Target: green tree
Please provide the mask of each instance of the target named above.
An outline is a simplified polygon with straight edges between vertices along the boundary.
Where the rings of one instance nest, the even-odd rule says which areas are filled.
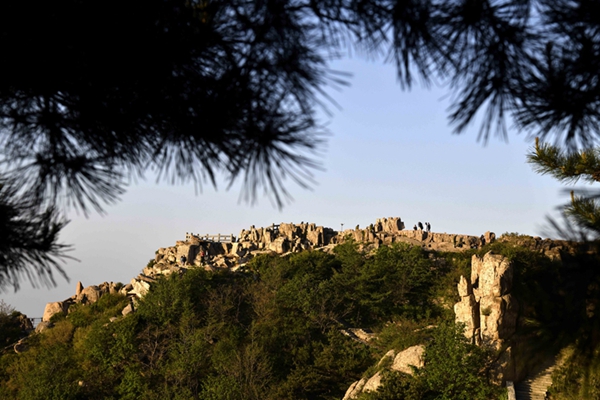
[[[493,394],[498,392],[498,388],[489,384],[487,373],[491,359],[492,353],[482,348],[469,343],[463,334],[464,326],[445,323],[439,326],[433,333],[431,342],[427,345],[424,358],[425,368],[418,372],[425,385],[427,393],[425,398],[444,400],[462,400],[479,399],[483,400],[493,398]]]
[[[404,244],[396,244],[380,247],[372,257],[367,258],[358,252],[356,243],[349,242],[335,248],[336,257],[341,260],[341,268],[332,276],[332,291],[342,297],[339,315],[349,319],[356,326],[370,326],[377,322],[388,321],[393,317],[405,313],[415,317],[421,311],[428,307],[429,289],[432,283],[432,264],[426,253],[421,248]]]
[[[18,281],[30,271],[51,284],[56,258],[63,254],[57,240],[65,204],[97,210],[122,195],[127,178],[152,170],[168,181],[194,181],[196,185],[215,184],[217,173],[224,173],[229,181],[242,180],[248,200],[264,187],[280,205],[286,198],[285,178],[305,185],[311,183],[311,169],[318,167],[313,152],[321,148],[323,128],[316,119],[316,108],[323,104],[324,86],[345,84],[344,77],[331,71],[327,62],[351,46],[370,56],[382,54],[396,66],[401,87],[410,88],[416,78],[445,82],[456,97],[450,108],[450,120],[461,133],[481,110],[485,116],[480,135],[486,140],[492,132],[507,134],[503,118],[511,113],[518,128],[547,137],[555,134],[571,146],[593,143],[598,137],[598,68],[600,64],[599,29],[593,2],[586,0],[431,0],[400,2],[389,0],[260,0],[198,0],[64,1],[59,4],[36,0],[25,2],[3,2],[0,6],[0,42],[4,62],[0,66],[0,174],[19,189],[0,194],[2,232],[18,237],[25,229],[7,222],[45,216],[46,226],[22,251],[10,245],[0,252],[1,287],[18,287]],[[20,253],[29,255],[23,264],[12,264],[6,256]],[[16,207],[20,198],[32,207]]]
[[[580,181],[591,184],[600,182],[600,148],[585,149],[577,152],[566,152],[555,146],[543,143],[536,139],[536,146],[528,155],[528,160],[537,173],[550,175],[565,184],[574,184]],[[594,240],[600,238],[600,205],[597,200],[598,194],[585,191],[577,194],[572,190],[570,203],[564,206],[562,210],[567,220],[571,225],[560,227],[557,222],[552,223],[564,236],[584,239],[591,235]],[[572,227],[576,229],[568,229]]]
[[[468,342],[463,333],[464,327],[450,323],[442,323],[433,331],[431,341],[427,342],[424,358],[425,366],[414,372],[413,376],[395,372],[388,372],[384,375],[383,384],[377,393],[365,397],[369,399],[446,400],[487,400],[497,398],[503,389],[490,384],[487,375],[492,353]]]

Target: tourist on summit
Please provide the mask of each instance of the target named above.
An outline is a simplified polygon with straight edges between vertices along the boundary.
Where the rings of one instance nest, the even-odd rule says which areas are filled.
[[[418,226],[419,230],[423,230],[423,224],[420,222],[418,222]]]
[[[431,227],[430,223],[426,222],[425,224],[426,228],[426,231],[429,232],[430,232]]]
[[[182,255],[180,259],[181,265],[181,266],[185,266],[186,264],[187,259],[185,255]]]
[[[413,227],[413,230],[417,231],[415,230],[417,230],[417,226],[415,224]]]

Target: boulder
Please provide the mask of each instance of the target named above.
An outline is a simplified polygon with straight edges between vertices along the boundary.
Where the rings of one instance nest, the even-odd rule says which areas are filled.
[[[391,370],[413,375],[413,367],[418,369],[424,367],[424,357],[425,347],[422,345],[417,345],[408,348],[398,353],[395,357],[391,366]]]
[[[88,304],[96,302],[102,295],[103,291],[97,286],[93,285],[85,288],[80,292],[76,299],[76,303]]]
[[[253,242],[245,242],[241,243],[243,249],[248,251],[252,251],[257,249],[259,247]],[[269,244],[271,244],[270,242]]]
[[[20,328],[22,332],[27,333],[28,333],[34,329],[33,325],[31,321],[27,316],[23,314],[19,314],[16,318]]]
[[[378,372],[375,374],[367,381],[362,389],[362,392],[376,392],[381,385],[381,382],[382,376],[381,372]]]
[[[246,253],[246,249],[244,249],[241,243],[239,243],[235,242],[237,243],[232,243],[230,254],[232,254],[238,257],[243,257]]]
[[[374,333],[365,331],[364,329],[358,328],[349,328],[348,331],[349,331],[353,334],[359,339],[364,342],[368,342],[376,338],[376,336]]]
[[[78,281],[76,287],[76,297],[78,297],[83,289],[83,285],[82,285],[81,281]]]
[[[153,278],[145,275],[143,274],[139,274],[137,278],[139,280],[144,281],[151,284],[156,282],[156,279]]]
[[[295,238],[300,236],[301,232],[300,228],[296,226],[292,223],[289,224],[285,223],[281,223],[279,226],[279,231],[280,235],[285,237],[286,238],[291,241]]]
[[[148,291],[150,288],[150,284],[146,282],[142,281],[139,281],[133,278],[131,282],[132,288],[128,293],[130,295],[134,295],[138,297],[138,298],[142,298]]]
[[[284,237],[279,237],[269,244],[269,250],[273,251],[280,254],[287,253],[290,249],[290,245],[288,240]]]
[[[226,269],[230,267],[230,265],[229,261],[226,257],[222,256],[216,256],[218,257],[214,257],[211,263],[212,266],[217,268]]]
[[[113,282],[111,282],[109,286],[109,293],[112,294],[116,294],[118,293],[117,284]]]
[[[350,385],[343,398],[343,400],[350,400],[356,398],[363,391],[363,387],[364,387],[367,381],[365,378],[360,379],[362,380],[357,381]]]
[[[122,311],[122,315],[125,316],[134,312],[135,312],[135,308],[133,303],[131,301]]]
[[[394,349],[390,350],[380,359],[380,360],[377,365],[380,366],[389,360],[390,360],[392,363],[396,354]]]
[[[485,243],[488,244],[492,243],[495,241],[496,237],[495,233],[488,231],[483,235],[484,237]]]
[[[276,237],[275,233],[274,233],[273,229],[268,227],[269,228],[265,228],[263,232],[262,243],[271,243]]]
[[[62,313],[66,315],[67,313],[64,302],[51,302],[46,305],[42,319],[42,321],[46,322],[50,320],[55,314]]]
[[[184,257],[185,255],[187,262],[191,263],[195,258],[199,251],[199,246],[196,244],[185,244],[177,246],[177,252],[175,256],[177,261],[179,261],[183,255]]]

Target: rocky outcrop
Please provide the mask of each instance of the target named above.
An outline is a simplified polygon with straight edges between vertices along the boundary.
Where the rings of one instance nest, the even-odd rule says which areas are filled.
[[[32,322],[26,315],[19,313],[16,314],[18,315],[13,314],[12,317],[18,325],[22,335],[26,335],[30,332],[34,330],[34,328]]]
[[[471,263],[471,276],[469,280],[462,276],[457,286],[458,292],[461,299],[454,307],[456,322],[465,324],[465,336],[476,344],[488,347],[500,352],[496,363],[492,369],[495,379],[499,382],[513,380],[515,375],[511,344],[507,342],[515,332],[517,320],[518,304],[510,293],[513,279],[513,267],[509,260],[503,256],[488,252],[483,257],[473,256]]]
[[[357,397],[364,392],[376,392],[382,384],[381,381],[383,376],[383,372],[386,368],[390,370],[412,375],[414,372],[413,368],[421,369],[424,365],[424,357],[425,347],[422,345],[417,345],[408,348],[396,354],[394,350],[389,351],[379,360],[377,366],[382,368],[368,378],[364,378],[351,384],[342,400],[349,400]],[[390,367],[383,367],[388,364]]]
[[[499,349],[505,340],[515,333],[518,307],[517,303],[511,295],[513,276],[513,266],[504,256],[487,253],[483,258],[473,257],[472,262],[471,283],[474,288],[475,301],[479,302],[480,320],[480,334],[482,343]]]
[[[96,302],[104,295],[110,293],[117,294],[119,285],[113,282],[105,282],[99,285],[95,285],[84,287],[81,282],[78,282],[76,286],[76,294],[62,301],[47,303],[44,312],[42,319],[43,322],[48,322],[55,315],[61,313],[67,316],[70,306],[74,304],[91,304]]]
[[[46,305],[42,319],[43,322],[48,322],[55,315],[61,313],[66,315],[68,307],[65,302],[51,302]]]
[[[130,302],[122,311],[122,315],[125,316],[134,312],[135,311],[135,307],[133,302]]]
[[[359,396],[363,391],[363,389],[367,381],[364,377],[362,379],[351,384],[347,391],[346,392],[343,398],[343,400],[348,400],[353,399]]]
[[[405,225],[400,218],[396,217],[392,217],[388,218],[381,218],[377,219],[374,225],[374,232],[388,232],[395,233],[404,230]]]
[[[408,348],[400,352],[396,355],[390,368],[391,370],[400,372],[411,375],[413,374],[413,367],[418,369],[424,367],[424,357],[425,347],[422,345],[417,345]]]
[[[365,247],[377,248],[381,245],[387,245],[398,242],[405,242],[436,250],[456,251],[481,245],[482,241],[474,236],[404,230],[405,225],[399,217],[379,218],[375,223],[363,229],[348,230],[341,232],[311,223],[283,223],[261,228],[251,227],[241,231],[237,239],[230,235],[212,235],[199,236],[192,233],[186,233],[186,241],[176,241],[175,246],[158,249],[154,258],[143,270],[141,274],[122,289],[122,293],[139,298],[145,295],[153,282],[147,278],[155,279],[163,275],[174,273],[183,273],[189,268],[199,267],[211,271],[226,270],[235,271],[245,266],[248,261],[261,254],[272,253],[283,255],[310,249],[321,249],[326,250],[349,239],[355,240]],[[215,242],[207,238],[225,237],[232,242]],[[180,260],[183,255],[186,259],[185,265],[181,265]]]

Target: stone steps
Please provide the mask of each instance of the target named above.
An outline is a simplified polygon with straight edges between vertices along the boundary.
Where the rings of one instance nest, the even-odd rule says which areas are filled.
[[[539,366],[536,371],[534,370],[530,376],[525,380],[519,383],[515,386],[516,400],[544,400],[546,397],[546,392],[552,383],[551,375],[557,365],[557,361],[555,357],[549,357],[546,361]]]

